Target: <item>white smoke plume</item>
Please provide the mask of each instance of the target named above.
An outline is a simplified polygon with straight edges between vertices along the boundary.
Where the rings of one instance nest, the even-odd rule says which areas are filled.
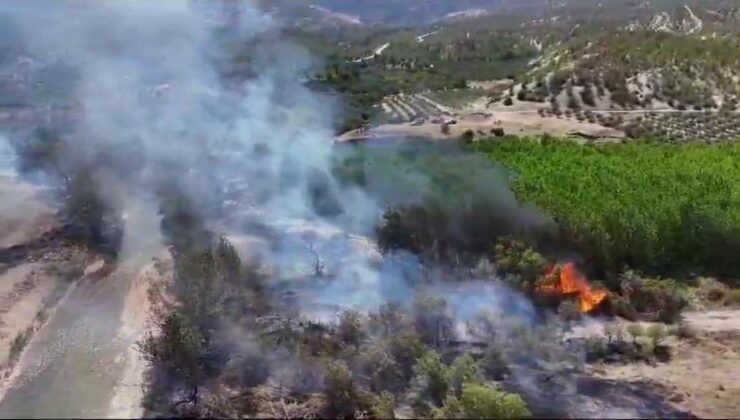
[[[331,123],[335,103],[305,88],[300,78],[315,62],[307,51],[282,41],[278,22],[249,2],[193,2],[181,0],[113,0],[90,2],[75,1],[37,2],[9,10],[24,42],[26,51],[38,63],[61,64],[74,70],[70,89],[80,117],[67,133],[69,147],[61,157],[61,166],[90,168],[90,181],[109,206],[126,215],[122,248],[125,257],[162,240],[156,229],[158,192],[163,182],[175,180],[215,231],[226,233],[245,255],[256,258],[270,270],[272,278],[295,281],[295,288],[305,289],[302,307],[315,316],[325,320],[336,307],[369,310],[388,300],[409,301],[414,290],[406,278],[419,278],[419,263],[410,255],[380,256],[370,238],[383,210],[371,197],[355,188],[339,187],[330,174],[333,140]],[[481,287],[477,295],[469,285],[461,296],[490,296],[490,306],[499,305],[504,288]],[[250,73],[246,80],[224,76],[233,68]],[[451,299],[456,306],[465,307],[469,298]],[[230,62],[232,55],[240,56],[241,62]],[[455,289],[443,293],[455,297]],[[326,274],[317,280],[316,271]]]

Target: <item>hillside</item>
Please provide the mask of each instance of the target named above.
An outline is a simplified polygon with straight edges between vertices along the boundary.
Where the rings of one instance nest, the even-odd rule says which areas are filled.
[[[357,111],[349,117],[344,127],[351,128],[376,124],[412,122],[423,116],[427,121],[444,114],[461,116],[466,110],[485,113],[510,110],[535,112],[542,118],[564,118],[576,122],[589,122],[621,130],[632,136],[648,135],[680,140],[695,129],[709,140],[725,140],[740,135],[735,116],[740,89],[737,23],[740,1],[690,1],[685,3],[625,1],[602,3],[584,0],[558,2],[501,3],[490,15],[469,17],[461,21],[439,22],[425,28],[371,31],[353,38],[336,51],[329,71],[317,76],[317,82],[327,84],[347,97]],[[405,101],[404,96],[420,95],[421,101]],[[452,99],[448,103],[431,97]]]
[[[462,0],[453,2],[442,0],[360,0],[353,1],[333,0],[273,0],[264,2],[265,7],[286,18],[298,18],[309,24],[317,24],[321,23],[340,26],[423,26],[435,22],[490,13],[498,7],[502,0]]]

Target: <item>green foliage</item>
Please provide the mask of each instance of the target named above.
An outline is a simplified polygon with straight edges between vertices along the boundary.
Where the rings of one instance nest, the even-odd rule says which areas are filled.
[[[375,392],[389,390],[396,390],[401,385],[405,383],[402,370],[392,354],[385,347],[374,345],[363,349],[360,358],[361,368],[368,380],[370,389]]]
[[[628,271],[620,275],[620,285],[621,293],[628,303],[631,309],[649,320],[667,323],[678,322],[681,313],[688,303],[682,287],[674,281],[658,279],[647,279],[639,277],[634,272]]]
[[[448,395],[444,402],[443,406],[439,408],[435,408],[432,412],[432,418],[439,419],[464,419],[468,418],[460,401],[455,395]]]
[[[370,411],[372,418],[379,419],[394,419],[395,415],[394,411],[395,405],[395,397],[390,393],[385,391],[374,397]]]
[[[363,397],[355,386],[350,370],[343,361],[331,361],[326,368],[326,386],[324,391],[327,402],[327,415],[333,418],[338,418],[353,417],[357,412],[366,408],[367,404]]]
[[[509,140],[477,143],[471,147],[512,169],[511,180],[516,193],[522,200],[536,205],[555,219],[560,226],[563,239],[577,248],[593,267],[619,272],[625,265],[651,272],[661,273],[699,268],[715,273],[740,274],[740,261],[736,257],[740,252],[740,164],[740,145],[707,146],[694,144],[677,146],[643,142],[597,146],[584,146],[569,142]]]
[[[493,385],[486,385],[470,383],[464,385],[461,397],[459,403],[466,418],[490,419],[531,418],[531,413],[528,409],[524,401],[516,394],[508,393]],[[457,409],[457,404],[452,400],[454,409]]]
[[[403,378],[409,380],[414,372],[414,367],[418,359],[427,352],[427,348],[418,335],[408,332],[402,332],[390,338],[389,349],[391,354],[397,363],[401,371]]]
[[[546,259],[539,253],[519,240],[508,238],[502,238],[496,244],[494,249],[495,265],[500,272],[507,275],[507,279],[516,284],[521,289],[526,290],[530,290],[538,278],[544,274],[548,264]]]
[[[652,97],[666,102],[679,109],[690,107],[697,110],[717,107],[712,98],[714,87],[731,97],[740,91],[734,78],[740,61],[736,37],[709,37],[650,30],[601,30],[598,34],[573,38],[557,51],[559,61],[537,69],[538,76],[552,72],[556,75],[551,79],[550,91],[555,94],[573,82],[586,88],[581,94],[584,104],[593,105],[594,100],[590,85],[595,85],[598,91],[608,90],[612,101],[617,105],[628,108],[649,104]],[[638,94],[627,84],[628,80],[639,85],[645,84],[651,93],[644,97]],[[572,94],[569,98],[569,106],[574,108],[577,104]],[[644,81],[634,77],[643,72]]]
[[[352,149],[335,164],[334,174],[344,183],[357,182],[388,208],[377,230],[378,242],[382,250],[405,249],[432,260],[459,260],[464,258],[486,256],[490,254],[497,239],[506,236],[527,237],[544,230],[546,223],[527,208],[521,208],[506,183],[504,171],[482,158],[449,145],[432,146],[427,142],[410,142],[396,148]]]
[[[434,351],[430,351],[420,358],[414,368],[415,372],[419,376],[423,383],[424,391],[424,395],[431,399],[438,406],[442,404],[450,388],[449,377],[447,367],[441,360],[439,353]]]
[[[175,311],[164,317],[159,326],[160,332],[159,336],[149,335],[140,343],[140,348],[146,360],[165,368],[169,373],[183,382],[191,389],[196,389],[204,377],[204,340],[197,328],[180,312]]]
[[[478,366],[474,359],[467,353],[454,360],[447,373],[449,386],[454,394],[459,396],[462,392],[463,384],[470,382],[475,382],[479,381],[481,377]]]
[[[667,331],[664,325],[660,324],[653,324],[646,329],[646,336],[652,340],[653,347],[660,345],[667,335]]]
[[[626,332],[632,336],[633,342],[636,342],[638,338],[644,335],[645,333],[645,328],[639,323],[632,323],[626,326]]]
[[[317,90],[338,92],[346,104],[338,130],[343,131],[360,127],[379,117],[376,106],[384,97],[404,92],[411,93],[433,90],[443,93],[465,91],[467,87],[467,80],[489,80],[493,78],[501,78],[512,72],[525,68],[528,61],[536,52],[531,46],[509,33],[487,29],[468,35],[470,29],[445,28],[423,43],[417,42],[415,34],[405,29],[375,32],[366,35],[354,36],[352,42],[337,42],[331,39],[320,40],[318,54],[328,55],[327,65],[311,79],[310,86]],[[377,47],[386,43],[390,44],[384,52],[367,61],[355,62],[358,58],[373,55]],[[331,45],[331,52],[323,51],[327,45]]]

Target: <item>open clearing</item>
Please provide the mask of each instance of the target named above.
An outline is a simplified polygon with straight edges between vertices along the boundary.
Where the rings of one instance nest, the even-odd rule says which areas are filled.
[[[379,138],[410,137],[424,137],[441,140],[458,138],[470,129],[476,136],[487,137],[492,135],[491,130],[502,128],[505,134],[528,136],[548,134],[561,137],[574,136],[582,136],[598,138],[609,138],[616,139],[624,137],[624,132],[596,124],[569,119],[550,117],[541,117],[536,111],[528,110],[518,111],[470,111],[460,112],[451,117],[456,123],[448,126],[449,130],[446,134],[442,130],[442,124],[426,121],[420,124],[411,123],[387,124],[377,126],[367,130],[357,130],[346,133],[339,137],[338,141],[352,141]]]
[[[647,383],[662,388],[668,396],[668,400],[678,409],[686,411],[703,418],[740,418],[740,310],[717,310],[719,311],[695,312],[685,314],[685,321],[698,331],[697,338],[681,340],[671,337],[666,341],[673,349],[673,357],[669,362],[653,364],[601,365],[594,367],[594,371],[599,377],[631,383]]]

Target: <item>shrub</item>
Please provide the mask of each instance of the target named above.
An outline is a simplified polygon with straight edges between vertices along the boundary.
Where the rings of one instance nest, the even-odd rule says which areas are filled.
[[[434,351],[430,351],[420,358],[414,368],[414,370],[423,383],[423,394],[434,402],[438,406],[442,404],[450,388],[448,371],[446,365],[441,360],[439,353]]]
[[[464,419],[468,418],[460,401],[456,396],[452,395],[448,395],[445,400],[444,405],[440,408],[432,410],[432,418],[439,419]]]
[[[204,353],[202,336],[186,317],[176,311],[164,317],[159,325],[160,335],[156,337],[150,333],[139,345],[145,359],[151,363],[155,362],[162,366],[170,376],[185,384],[191,392],[195,392],[204,378]]]
[[[368,408],[366,403],[356,388],[352,378],[352,375],[347,366],[343,361],[331,361],[327,367],[326,372],[326,385],[324,393],[326,397],[326,401],[327,405],[326,409],[328,416],[335,418],[340,417],[342,418],[355,416],[358,411]]]
[[[719,305],[723,305],[730,300],[730,290],[728,287],[717,281],[712,279],[704,279],[700,282],[699,295],[702,299]]]
[[[395,419],[395,414],[394,410],[395,406],[395,398],[391,393],[383,391],[380,395],[375,396],[372,400],[370,411],[372,418],[379,419]]]
[[[494,259],[496,267],[501,272],[513,278],[512,281],[518,285],[520,289],[527,290],[531,288],[536,280],[543,275],[547,267],[547,261],[542,255],[521,241],[511,238],[502,238],[496,244],[494,248]]]
[[[677,322],[683,309],[688,305],[688,301],[681,292],[679,286],[672,281],[655,279],[645,279],[637,277],[631,272],[626,272],[622,277],[622,295],[626,297],[631,307],[637,312],[644,315],[648,320],[667,323]]]
[[[26,346],[30,340],[32,334],[32,330],[33,329],[29,328],[19,333],[18,333],[11,343],[9,351],[8,359],[11,364],[15,362],[19,358],[21,353]]]
[[[468,129],[461,136],[461,141],[464,143],[469,143],[473,141],[475,137],[475,133],[472,130]]]
[[[508,106],[509,106],[513,105],[513,101],[511,97],[506,97],[503,102],[503,105]]]
[[[406,380],[410,379],[414,371],[414,367],[418,359],[427,352],[428,349],[417,335],[409,332],[403,332],[391,338],[389,345],[389,351],[397,363],[400,368],[402,376]]]
[[[390,352],[381,346],[374,345],[361,353],[360,359],[362,370],[365,375],[368,379],[370,389],[375,392],[389,390],[394,390],[404,383],[403,373],[398,364]]]
[[[355,311],[345,311],[340,316],[340,317],[337,329],[337,336],[340,341],[346,345],[359,346],[360,343],[364,336],[364,332],[359,313]]]
[[[449,368],[448,373],[448,382],[452,392],[459,396],[462,392],[463,384],[470,382],[476,382],[480,380],[480,375],[478,366],[474,359],[469,354],[465,354],[455,359]]]
[[[633,342],[637,342],[637,339],[645,334],[645,330],[641,323],[630,323],[626,328],[627,333],[631,335],[632,337]]]
[[[651,359],[655,354],[656,346],[653,341],[649,340],[643,340],[638,342],[638,346],[640,355],[643,359]]]
[[[658,346],[666,338],[667,332],[665,326],[661,324],[653,324],[646,329],[645,333],[647,337],[651,339],[653,346]]]
[[[463,385],[463,391],[460,400],[460,404],[467,418],[491,419],[506,418],[525,418],[532,416],[525,403],[520,396],[500,390],[497,386],[489,385],[471,384]]]

